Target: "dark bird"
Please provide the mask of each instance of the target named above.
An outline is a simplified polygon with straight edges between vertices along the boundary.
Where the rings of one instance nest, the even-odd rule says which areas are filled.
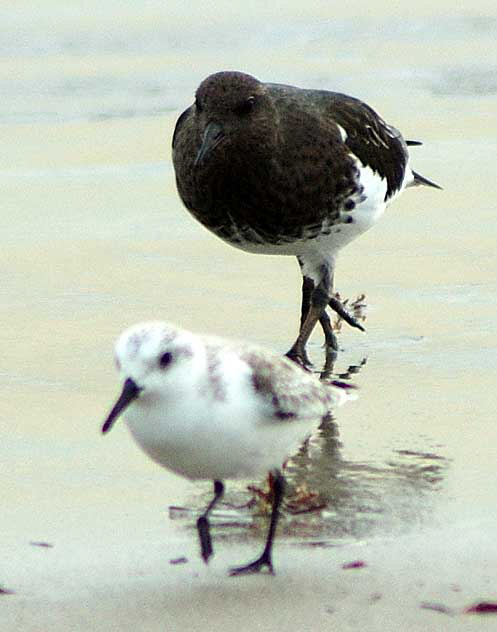
[[[388,124],[370,107],[358,99],[339,93],[262,82],[242,72],[227,71],[210,75],[197,88],[194,104],[182,113],[176,124],[173,139],[173,160],[179,194],[186,207],[199,222],[228,243],[247,252],[296,256],[303,276],[301,316],[299,333],[287,356],[307,366],[306,344],[318,320],[323,328],[327,350],[337,350],[337,343],[326,309],[328,305],[353,327],[364,329],[333,295],[335,262],[339,249],[374,225],[390,202],[406,188],[418,185],[439,186],[411,170],[407,146],[421,144],[417,141],[405,141],[398,130]]]

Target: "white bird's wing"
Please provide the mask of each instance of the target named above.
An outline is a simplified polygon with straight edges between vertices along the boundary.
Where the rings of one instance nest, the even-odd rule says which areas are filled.
[[[309,373],[288,359],[259,348],[252,348],[248,347],[239,351],[239,356],[250,368],[252,386],[256,394],[262,398],[272,409],[274,418],[282,420],[289,420],[303,418],[322,418],[329,414],[331,410],[351,397],[345,385],[338,387],[321,382],[315,374]]]

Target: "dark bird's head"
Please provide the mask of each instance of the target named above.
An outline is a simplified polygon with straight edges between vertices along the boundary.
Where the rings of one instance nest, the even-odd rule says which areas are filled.
[[[217,149],[235,142],[242,151],[244,145],[256,145],[267,135],[267,122],[271,118],[273,109],[266,85],[250,75],[234,71],[223,71],[209,76],[202,82],[196,92],[194,111],[196,126],[200,139],[200,144],[195,159],[194,166],[200,166]]]

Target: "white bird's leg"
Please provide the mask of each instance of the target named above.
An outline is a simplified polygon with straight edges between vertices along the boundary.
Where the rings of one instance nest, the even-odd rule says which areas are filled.
[[[224,492],[224,484],[218,480],[214,480],[214,497],[211,501],[202,515],[197,519],[197,529],[199,537],[202,558],[207,565],[210,557],[212,556],[213,552],[212,542],[210,532],[210,527],[208,519],[209,514],[222,496]]]
[[[280,471],[276,469],[272,472],[273,476],[273,496],[271,518],[264,549],[259,558],[245,566],[235,567],[230,570],[230,576],[246,574],[256,573],[266,566],[271,574],[274,574],[272,562],[272,547],[275,535],[277,525],[280,513],[279,511],[284,494],[285,488],[285,480]]]

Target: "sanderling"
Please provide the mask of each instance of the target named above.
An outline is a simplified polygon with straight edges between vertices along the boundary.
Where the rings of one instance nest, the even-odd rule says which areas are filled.
[[[364,329],[333,295],[335,258],[344,246],[375,224],[387,206],[408,186],[425,185],[441,188],[410,169],[408,145],[419,145],[419,141],[405,141],[398,130],[387,124],[370,106],[355,98],[331,91],[302,89],[293,86],[262,82],[244,72],[217,72],[206,78],[197,89],[194,103],[178,118],[173,137],[173,158],[178,191],[183,202],[196,219],[226,242],[247,252],[296,256],[303,276],[301,317],[299,334],[287,355],[303,364],[309,364],[305,346],[318,319],[324,331],[327,350],[337,350],[337,342],[326,310],[327,304],[353,326]]]
[[[164,322],[140,323],[126,330],[116,342],[116,362],[123,381],[122,392],[103,425],[102,433],[109,431],[117,417],[125,411],[125,418],[132,435],[143,450],[157,463],[191,480],[205,479],[214,481],[214,497],[197,522],[202,557],[206,563],[213,553],[208,516],[224,493],[223,479],[252,477],[272,471],[274,478],[272,511],[264,551],[253,563],[231,569],[231,575],[255,572],[266,566],[273,573],[271,550],[284,490],[284,479],[279,469],[285,459],[295,451],[311,430],[337,406],[353,396],[348,385],[340,382],[325,383],[286,358],[254,345],[197,335]]]

